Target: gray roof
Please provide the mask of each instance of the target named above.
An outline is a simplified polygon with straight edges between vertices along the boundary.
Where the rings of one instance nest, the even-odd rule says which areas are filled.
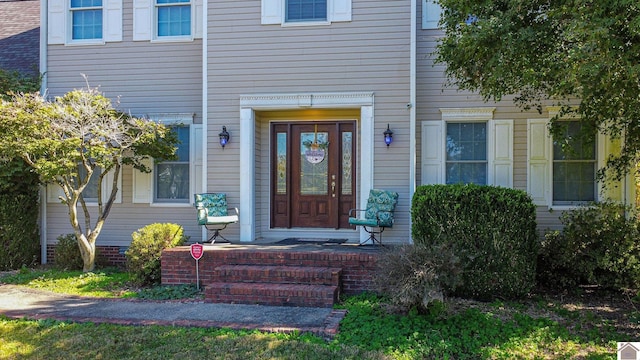
[[[37,71],[39,63],[40,9],[40,0],[0,0],[0,69],[9,70],[16,70],[26,74],[32,74]]]

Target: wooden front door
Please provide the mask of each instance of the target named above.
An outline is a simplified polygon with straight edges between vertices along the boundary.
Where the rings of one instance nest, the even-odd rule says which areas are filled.
[[[350,122],[325,122],[279,123],[272,125],[271,200],[271,227],[333,228],[348,228],[348,211],[355,206],[355,186],[355,122]]]

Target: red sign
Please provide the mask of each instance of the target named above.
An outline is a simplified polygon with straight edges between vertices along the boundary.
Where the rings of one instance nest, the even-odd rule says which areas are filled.
[[[203,249],[204,249],[202,244],[195,243],[190,245],[190,251],[191,255],[195,260],[199,260],[203,255]]]

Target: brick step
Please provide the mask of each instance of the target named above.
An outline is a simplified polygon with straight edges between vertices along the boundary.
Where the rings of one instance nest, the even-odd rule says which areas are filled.
[[[332,307],[338,299],[339,291],[339,286],[288,284],[215,282],[205,286],[205,302],[218,303],[228,303],[251,304],[278,306],[323,307]]]
[[[265,283],[297,284],[316,285],[328,285],[339,286],[342,270],[341,268],[318,267],[284,266],[252,265],[222,265],[215,268],[215,272],[214,279],[220,282],[242,282]]]

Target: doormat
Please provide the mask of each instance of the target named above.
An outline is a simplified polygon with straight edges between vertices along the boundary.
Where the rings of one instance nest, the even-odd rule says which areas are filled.
[[[347,242],[347,239],[337,239],[315,238],[288,238],[275,243],[279,245],[291,245],[304,244],[327,245],[338,245]]]

